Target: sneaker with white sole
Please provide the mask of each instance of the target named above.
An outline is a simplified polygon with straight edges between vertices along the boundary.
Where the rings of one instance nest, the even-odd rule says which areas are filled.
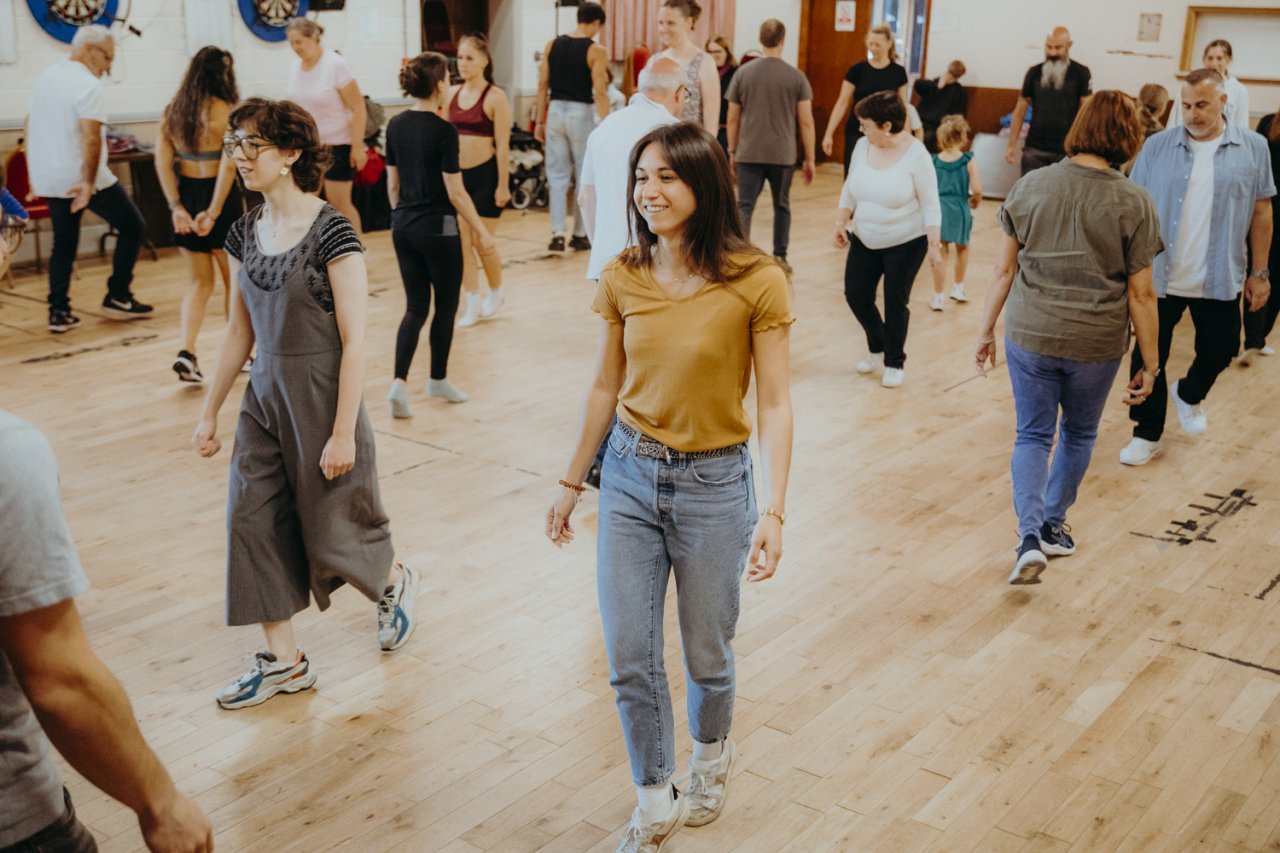
[[[670,839],[689,819],[690,805],[687,797],[679,796],[673,787],[672,794],[674,800],[672,804],[672,813],[667,819],[643,825],[639,807],[635,809],[614,853],[659,853]]]
[[[1192,404],[1184,402],[1178,392],[1180,382],[1176,381],[1169,386],[1169,392],[1174,402],[1183,430],[1190,435],[1200,435],[1207,431],[1207,418],[1200,404]]]
[[[950,298],[955,301],[960,303],[964,303],[970,301],[966,293],[965,286],[963,283],[958,283],[952,286],[950,294]]]
[[[398,419],[412,418],[412,411],[409,405],[407,395],[407,385],[403,382],[393,382],[387,396],[389,411],[392,417]]]
[[[1142,466],[1163,453],[1163,449],[1161,440],[1151,441],[1135,436],[1127,446],[1120,451],[1119,460],[1122,464],[1130,466]]]
[[[870,374],[883,367],[884,357],[884,353],[869,353],[866,357],[856,365],[855,370],[858,374],[866,375]]]
[[[889,388],[895,388],[902,385],[904,378],[904,368],[896,368],[886,367],[883,374],[881,383],[882,387]]]
[[[481,317],[488,318],[494,316],[502,306],[504,302],[504,295],[501,289],[492,289],[484,299],[481,310]]]
[[[1039,536],[1041,551],[1047,556],[1069,556],[1074,554],[1076,547],[1073,539],[1070,534],[1070,527],[1065,523],[1057,527],[1046,521],[1041,528]]]
[[[722,743],[722,751],[719,758],[707,765],[691,760],[688,785],[684,796],[689,802],[689,817],[685,825],[693,827],[705,825],[715,820],[723,810],[727,795],[727,786],[736,757],[736,748],[732,739],[726,738]]]
[[[203,376],[199,368],[197,358],[194,353],[184,350],[180,350],[173,363],[172,368],[180,380],[186,382],[198,383],[203,382]]]
[[[1009,583],[1013,585],[1041,584],[1040,575],[1047,566],[1047,560],[1036,535],[1029,534],[1023,538],[1019,547],[1014,569],[1009,577]]]
[[[71,313],[69,309],[64,311],[51,309],[49,313],[49,319],[48,330],[53,333],[64,333],[77,327],[80,323],[80,319]]]
[[[398,563],[403,573],[402,579],[396,584],[387,588],[377,606],[379,644],[381,649],[388,652],[397,650],[407,643],[415,628],[414,606],[420,583],[420,576],[417,570],[408,565]]]
[[[946,301],[946,296],[941,293],[933,293],[930,298],[930,306],[931,310],[939,312],[943,311]]]
[[[303,652],[299,651],[296,661],[289,663],[280,663],[271,652],[258,652],[249,670],[226,685],[217,695],[217,704],[226,709],[236,709],[259,705],[278,693],[294,693],[311,688],[317,680],[317,675]]]
[[[457,320],[457,326],[464,328],[473,326],[482,318],[482,302],[479,293],[464,292],[465,310],[462,317]]]
[[[1268,345],[1265,345],[1258,350],[1259,355],[1267,357],[1273,356],[1276,354],[1276,350],[1272,347]]]
[[[118,319],[136,319],[146,317],[153,313],[153,307],[142,303],[132,296],[122,299],[108,295],[104,298],[102,309],[107,315]]]
[[[426,388],[426,394],[431,397],[443,398],[451,403],[462,403],[469,400],[469,395],[458,389],[447,379],[436,380],[430,379]]]

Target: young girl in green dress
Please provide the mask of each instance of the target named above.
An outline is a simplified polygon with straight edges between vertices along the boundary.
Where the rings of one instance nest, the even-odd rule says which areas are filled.
[[[949,297],[958,302],[968,302],[964,281],[968,260],[968,246],[973,219],[972,210],[978,207],[982,193],[976,162],[971,151],[965,151],[970,139],[970,128],[962,115],[945,116],[937,130],[938,154],[933,155],[942,211],[941,242],[942,263],[933,267],[934,286],[930,306],[933,311],[942,311],[946,301],[944,293],[947,261],[951,245],[955,245],[955,280]]]

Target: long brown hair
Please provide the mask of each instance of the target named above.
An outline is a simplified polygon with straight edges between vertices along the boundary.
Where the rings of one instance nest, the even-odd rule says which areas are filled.
[[[174,97],[165,108],[162,125],[165,133],[191,151],[197,150],[210,98],[219,98],[233,108],[239,99],[232,54],[215,46],[207,46],[200,49],[192,59]]]
[[[685,262],[701,277],[712,282],[729,282],[748,274],[769,258],[748,242],[742,229],[734,193],[734,184],[726,155],[715,138],[699,125],[687,121],[656,128],[640,139],[631,151],[628,184],[628,217],[638,244],[619,255],[618,262],[631,269],[649,268],[653,261],[653,253],[658,241],[634,203],[637,169],[644,151],[651,145],[659,145],[671,170],[689,187],[696,201],[696,208],[685,224],[682,246]],[[749,257],[735,259],[733,255]]]

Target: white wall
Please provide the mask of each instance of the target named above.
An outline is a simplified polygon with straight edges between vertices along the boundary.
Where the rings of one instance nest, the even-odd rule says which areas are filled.
[[[106,92],[107,112],[113,121],[154,120],[173,94],[188,62],[185,6],[173,0],[133,0],[129,23],[143,31],[143,37],[119,36],[116,59]],[[397,79],[402,55],[416,55],[420,48],[419,6],[416,0],[348,0],[344,11],[321,13],[317,19],[325,27],[324,45],[340,50],[353,67],[363,91],[376,99],[399,98]],[[0,128],[19,126],[24,116],[34,80],[44,68],[69,54],[69,47],[41,31],[23,2],[15,10],[18,52],[17,64],[0,65]],[[217,3],[231,19],[232,44],[228,46],[235,56],[237,76],[242,96],[283,97],[288,64],[293,55],[286,42],[269,43],[256,38],[242,22],[234,0],[204,0]]]
[[[799,0],[736,0],[735,31],[731,40],[735,54],[740,58],[747,50],[760,48],[758,38],[760,25],[767,19],[776,18],[786,26],[786,39],[784,44],[783,57],[789,64],[796,65],[798,61],[801,10]]]
[[[961,59],[969,70],[963,82],[974,86],[1018,88],[1028,67],[1043,60],[1043,44],[1046,33],[1057,24],[1070,28],[1073,40],[1072,58],[1090,66],[1095,89],[1116,88],[1135,94],[1148,81],[1163,84],[1176,97],[1187,4],[1170,0],[1078,0],[1068,5],[1035,0],[1014,6],[1009,0],[933,0],[926,74],[937,76],[951,59]],[[1250,84],[1250,107],[1255,117],[1275,111],[1280,104],[1280,85]],[[1159,13],[1163,16],[1159,42],[1138,42],[1137,35],[1140,13]],[[1276,7],[1276,0],[1232,0],[1230,6]],[[1271,77],[1280,78],[1280,47],[1270,57],[1276,68]]]

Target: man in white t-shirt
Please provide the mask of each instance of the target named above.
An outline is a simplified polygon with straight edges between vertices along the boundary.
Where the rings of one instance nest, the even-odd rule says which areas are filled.
[[[26,135],[27,160],[31,189],[48,203],[54,238],[49,265],[49,331],[62,334],[80,323],[71,310],[69,292],[72,270],[78,251],[81,217],[85,207],[102,218],[117,231],[113,265],[102,307],[104,313],[122,320],[148,316],[153,309],[134,298],[131,291],[133,270],[146,226],[142,215],[107,166],[106,115],[101,78],[110,71],[117,47],[109,30],[101,25],[80,27],[73,38],[71,55],[42,72],[34,84],[28,113]]]
[[[1239,346],[1242,292],[1249,311],[1264,308],[1270,292],[1269,270],[1265,268],[1273,229],[1270,199],[1277,194],[1267,144],[1262,136],[1225,120],[1227,97],[1220,74],[1206,67],[1189,73],[1181,90],[1182,124],[1151,135],[1133,166],[1132,179],[1147,189],[1156,205],[1165,251],[1156,257],[1153,272],[1160,318],[1159,359],[1154,389],[1145,402],[1129,409],[1134,425],[1133,438],[1119,456],[1124,465],[1142,465],[1161,453],[1167,398],[1171,395],[1184,431],[1195,436],[1207,430],[1207,418],[1201,405],[1219,374],[1229,365]],[[1195,327],[1195,357],[1185,376],[1167,386],[1162,372],[1170,351],[1174,327],[1188,311]],[[1134,347],[1131,376],[1144,368],[1140,352]],[[1255,259],[1264,259],[1257,268],[1247,269],[1246,240]]]

